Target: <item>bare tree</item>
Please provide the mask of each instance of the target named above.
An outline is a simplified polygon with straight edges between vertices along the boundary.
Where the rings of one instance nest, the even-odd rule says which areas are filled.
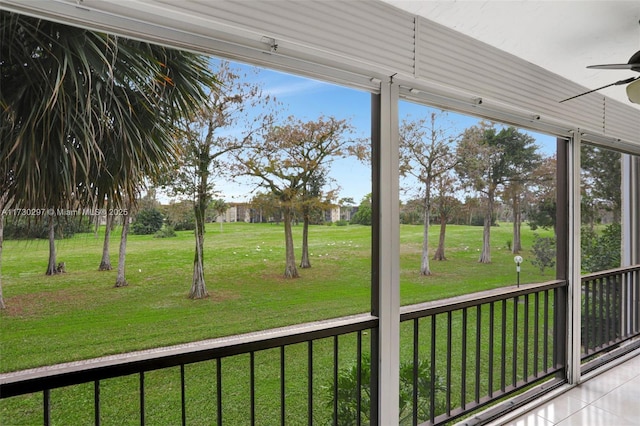
[[[449,130],[439,127],[438,121],[445,117],[446,113],[439,113],[432,112],[429,117],[414,121],[405,120],[402,124],[400,131],[400,171],[403,176],[411,175],[417,179],[421,187],[423,218],[423,239],[420,275],[431,275],[429,260],[429,247],[428,238],[433,188],[434,182],[438,177],[453,169],[457,162],[452,150],[456,137],[451,135]]]
[[[292,232],[292,221],[296,209],[300,202],[303,190],[315,174],[329,163],[332,157],[343,155],[349,140],[344,137],[352,128],[345,120],[338,120],[332,117],[326,118],[322,117],[315,121],[303,122],[290,116],[283,125],[274,127],[265,135],[264,139],[253,144],[250,150],[244,151],[242,156],[237,157],[236,168],[240,174],[254,177],[273,194],[278,198],[284,217],[284,224],[286,256],[284,278],[295,278],[299,276],[296,265]]]
[[[214,194],[214,178],[222,175],[227,168],[228,155],[247,146],[273,123],[275,114],[273,110],[277,105],[276,100],[263,94],[260,86],[247,81],[247,76],[231,68],[228,62],[221,62],[216,73],[220,86],[210,92],[208,102],[185,124],[185,128],[178,140],[181,147],[181,154],[175,169],[169,172],[162,180],[174,195],[185,196],[193,200],[195,219],[195,242],[194,271],[189,297],[193,299],[208,297],[204,275],[204,264],[203,255],[206,211]]]

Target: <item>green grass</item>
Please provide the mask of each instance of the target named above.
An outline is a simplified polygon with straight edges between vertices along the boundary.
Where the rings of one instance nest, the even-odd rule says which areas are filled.
[[[194,244],[192,232],[179,232],[176,238],[156,239],[150,236],[130,236],[127,248],[127,287],[114,288],[115,271],[97,272],[102,247],[102,235],[82,234],[58,242],[58,260],[66,263],[67,273],[49,277],[44,275],[48,253],[47,241],[5,241],[2,266],[4,295],[8,308],[0,314],[1,336],[0,356],[2,372],[229,335],[370,311],[370,228],[362,226],[313,226],[310,235],[311,269],[300,270],[301,278],[293,280],[283,280],[284,260],[283,229],[281,225],[234,223],[225,225],[209,224],[205,240],[205,276],[211,297],[195,301],[187,298],[191,278]],[[404,305],[515,284],[515,265],[506,243],[511,237],[511,224],[492,228],[492,265],[477,264],[482,241],[482,227],[449,226],[447,234],[447,261],[430,263],[434,275],[426,277],[419,274],[422,227],[405,225],[401,226],[401,300]],[[91,401],[91,386],[57,390],[52,393],[54,418],[65,424],[91,423],[91,405],[78,404],[79,400]],[[223,360],[223,377],[234,377],[225,394],[236,395],[224,400],[225,409],[233,419],[247,419],[246,378],[248,361],[240,357]],[[150,375],[163,385],[150,385],[149,407],[160,407],[149,412],[170,423],[179,399],[179,382],[174,368]],[[216,372],[214,362],[187,366],[192,403],[212,408],[203,411],[214,414],[215,402],[211,396]],[[105,424],[137,423],[137,409],[131,405],[109,414],[111,388],[116,395],[132,393],[131,400],[135,401],[136,378],[105,380]],[[0,423],[29,424],[40,415],[41,397],[33,396],[0,404]],[[279,390],[279,352],[268,351],[260,355],[260,394],[276,395]],[[552,280],[553,270],[543,275],[525,260],[521,283]],[[340,365],[347,365],[353,358],[353,336],[345,336],[341,340]],[[268,398],[260,403],[265,425],[278,415],[279,406]],[[306,380],[287,381],[288,395],[305,395]],[[330,364],[330,350],[324,351],[319,347],[314,354],[320,372]],[[286,359],[297,359],[306,360],[306,347],[289,347]],[[112,236],[111,257],[115,268],[117,261],[118,230]],[[531,247],[533,233],[523,226],[523,247]],[[215,418],[196,418],[189,424],[211,424]],[[294,408],[288,416],[305,419],[306,412]],[[300,241],[301,226],[294,227],[296,243]],[[437,240],[438,227],[431,227],[432,242]],[[315,384],[320,395],[325,384],[318,380]],[[318,424],[327,420],[319,414]],[[149,424],[162,424],[150,418]]]
[[[3,253],[3,291],[8,309],[2,312],[2,372],[228,335],[368,311],[370,302],[370,228],[361,226],[315,226],[311,228],[310,245],[312,269],[300,269],[301,278],[289,281],[282,278],[284,253],[282,227],[278,225],[235,223],[225,225],[222,232],[217,224],[209,224],[205,242],[205,275],[211,298],[195,301],[188,299],[193,259],[193,236],[191,232],[179,232],[176,238],[156,239],[150,236],[129,236],[126,267],[129,287],[114,288],[116,271],[98,272],[103,236],[85,233],[57,243],[58,260],[66,263],[67,273],[54,276],[44,276],[49,248],[46,241],[6,241]],[[505,243],[510,237],[510,225],[492,228],[492,264],[479,264],[477,260],[482,239],[482,227],[448,226],[447,261],[430,263],[434,274],[427,277],[419,275],[421,226],[403,226],[401,234],[401,295],[403,304],[433,300],[486,289],[515,284],[515,265]],[[524,261],[521,283],[552,279],[552,270],[543,275]],[[114,232],[110,256],[115,267],[117,262],[118,232]],[[524,231],[523,245],[530,248],[532,235]],[[296,241],[300,241],[300,227],[295,227]]]

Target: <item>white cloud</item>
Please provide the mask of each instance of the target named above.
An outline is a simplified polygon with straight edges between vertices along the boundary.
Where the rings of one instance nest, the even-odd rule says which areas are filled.
[[[295,96],[303,94],[315,93],[325,89],[327,85],[321,82],[312,80],[296,81],[282,82],[280,84],[268,87],[265,87],[264,92],[265,94],[280,98],[295,95]]]

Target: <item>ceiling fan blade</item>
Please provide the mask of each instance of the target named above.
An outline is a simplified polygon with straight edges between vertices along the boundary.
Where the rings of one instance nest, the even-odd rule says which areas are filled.
[[[630,69],[634,71],[640,72],[640,51],[638,51],[629,59],[628,63],[624,64],[608,64],[587,66],[588,69]]]
[[[640,63],[633,63],[629,64],[612,64],[594,65],[588,66],[585,68],[592,69],[621,69],[619,70],[625,69],[636,70],[640,71]]]
[[[558,102],[561,103],[565,102],[569,100],[570,100],[598,91],[602,89],[616,85],[620,85],[630,83],[636,80],[640,79],[640,77],[631,77],[631,78],[623,80],[618,81],[598,88],[579,94],[560,101]]]

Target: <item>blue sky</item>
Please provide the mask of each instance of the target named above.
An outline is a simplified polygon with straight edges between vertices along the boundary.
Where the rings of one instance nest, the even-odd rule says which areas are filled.
[[[292,115],[304,121],[317,119],[321,116],[333,116],[339,119],[348,119],[355,129],[355,137],[366,138],[370,136],[370,103],[371,97],[369,93],[302,77],[265,69],[258,69],[257,74],[253,72],[254,67],[232,62],[232,68],[247,72],[248,77],[260,84],[264,92],[276,97],[282,104],[284,109],[282,118]],[[370,167],[353,158],[334,159],[331,166],[330,175],[339,186],[339,198],[351,197],[357,203],[371,191]],[[215,188],[219,193],[219,197],[229,202],[243,202],[251,200],[257,183],[246,180],[231,182],[221,179],[215,182]],[[407,117],[420,119],[435,109],[403,101],[399,105],[400,122]],[[477,123],[480,119],[449,112],[450,123],[445,126],[456,132],[461,132],[466,128]],[[544,135],[529,132],[543,148],[545,152],[552,152],[555,147],[555,138]],[[214,65],[217,60],[211,60]]]

